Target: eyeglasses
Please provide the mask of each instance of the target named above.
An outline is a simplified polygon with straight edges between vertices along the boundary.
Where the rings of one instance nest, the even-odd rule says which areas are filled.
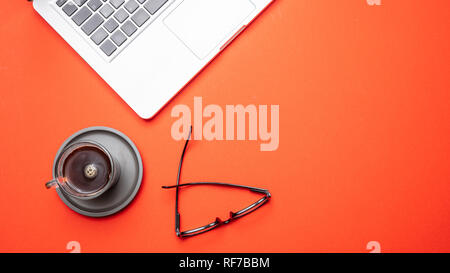
[[[271,197],[271,195],[268,190],[264,189],[240,185],[226,183],[214,182],[196,182],[180,184],[180,180],[182,165],[187,146],[189,142],[191,136],[192,130],[192,125],[190,128],[189,134],[183,149],[178,169],[177,180],[176,185],[172,186],[162,186],[163,189],[167,189],[176,188],[175,215],[175,227],[176,235],[181,238],[190,237],[204,233],[212,230],[224,224],[227,224],[237,219],[247,215],[255,211],[269,201]],[[180,223],[179,202],[178,204],[179,196],[179,188],[189,186],[197,186],[199,185],[207,185],[227,187],[231,187],[249,190],[253,192],[263,194],[264,196],[254,203],[247,207],[240,210],[236,212],[230,212],[230,217],[224,221],[217,217],[214,221],[208,224],[191,230],[185,231],[180,231]]]

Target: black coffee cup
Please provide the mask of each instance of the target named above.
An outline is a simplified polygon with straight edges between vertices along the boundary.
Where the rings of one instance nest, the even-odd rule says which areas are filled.
[[[56,164],[57,170],[56,169],[57,177],[45,184],[47,188],[58,187],[66,194],[76,198],[86,200],[93,199],[101,195],[116,184],[120,176],[120,167],[116,160],[111,155],[108,150],[98,143],[91,141],[84,141],[75,143],[66,148],[58,159]]]

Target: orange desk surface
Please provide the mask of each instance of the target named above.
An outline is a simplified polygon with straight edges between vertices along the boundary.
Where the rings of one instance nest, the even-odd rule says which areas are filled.
[[[33,9],[31,3],[22,0],[2,1],[0,12],[0,155],[0,252],[68,252],[66,246],[69,241],[78,241],[83,252],[368,252],[366,246],[369,241],[378,241],[382,252],[450,252],[450,31],[449,18],[450,2],[446,0],[382,0],[382,6],[370,6],[363,0],[277,0],[263,13],[220,55],[152,120],[141,120],[77,54]],[[161,185],[175,184],[178,161],[183,144],[172,139],[170,129],[175,120],[170,114],[175,105],[186,104],[192,107],[194,96],[201,96],[204,104],[280,105],[280,145],[276,152],[261,152],[256,141],[194,141],[187,152],[182,181],[213,180],[269,188],[273,195],[272,200],[257,212],[225,227],[191,239],[179,240],[174,233],[174,191],[161,190]],[[96,125],[109,126],[124,132],[136,143],[143,157],[144,175],[142,186],[135,200],[121,213],[102,219],[92,219],[73,212],[61,202],[54,190],[46,190],[44,184],[51,176],[52,162],[59,147],[66,138],[80,129]],[[245,191],[203,187],[182,190],[180,200],[183,228],[191,228],[208,223],[218,216],[225,218],[230,210],[241,208],[260,197]]]

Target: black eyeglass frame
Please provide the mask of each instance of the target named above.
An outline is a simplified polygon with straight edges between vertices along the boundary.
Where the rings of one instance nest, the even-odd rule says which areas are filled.
[[[224,224],[227,224],[235,220],[251,213],[255,211],[269,201],[271,197],[271,195],[269,191],[265,189],[253,187],[234,184],[217,182],[195,182],[180,184],[181,171],[185,153],[192,133],[192,127],[191,125],[188,137],[185,143],[178,168],[177,180],[177,184],[172,186],[162,186],[163,189],[167,189],[176,188],[175,215],[175,227],[176,235],[181,238],[190,237],[210,231]],[[236,212],[230,211],[230,217],[226,220],[222,220],[218,217],[216,217],[215,221],[206,225],[186,231],[180,231],[179,195],[179,188],[189,186],[197,186],[200,185],[206,185],[232,187],[246,189],[256,193],[264,194],[264,196],[251,205]]]

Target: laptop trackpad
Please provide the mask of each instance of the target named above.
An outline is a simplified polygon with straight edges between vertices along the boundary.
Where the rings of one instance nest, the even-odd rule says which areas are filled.
[[[233,30],[241,25],[243,21],[257,7],[249,0],[184,0],[181,4],[164,19],[164,24],[188,47],[189,47],[198,58],[203,59],[226,38],[231,35]]]

